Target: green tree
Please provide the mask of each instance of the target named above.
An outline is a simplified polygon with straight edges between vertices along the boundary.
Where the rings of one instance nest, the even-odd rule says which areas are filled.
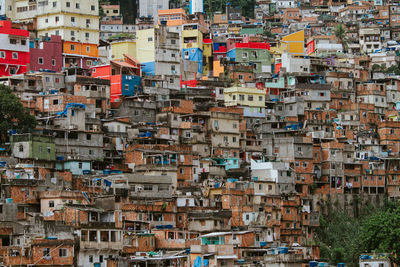
[[[399,66],[395,65],[390,66],[389,68],[387,68],[385,72],[388,73],[394,73],[396,75],[400,75],[400,70]]]
[[[228,3],[233,7],[238,7],[242,9],[242,12],[243,16],[253,18],[254,16],[254,12],[255,0],[205,0],[204,3],[204,11],[212,18],[214,13],[218,11],[224,13],[226,12],[226,6]]]
[[[365,252],[380,252],[391,253],[390,257],[392,261],[398,265],[400,264],[400,206],[393,207],[393,206],[381,211],[373,214],[363,221],[361,235],[362,247]]]
[[[21,133],[25,132],[29,132],[36,126],[36,122],[35,117],[30,115],[28,111],[22,104],[19,100],[17,96],[15,96],[9,87],[4,85],[0,85],[0,142],[5,142],[9,130],[16,130]]]
[[[361,226],[359,220],[353,218],[342,212],[333,212],[325,217],[321,216],[320,221],[320,226],[316,232],[316,241],[320,248],[321,258],[328,261],[332,264],[336,264],[340,262],[344,262],[348,264],[348,266],[357,266],[359,254],[361,253],[359,244],[360,240],[359,238],[361,230]]]
[[[347,32],[344,25],[342,24],[338,24],[335,29],[334,32],[336,39],[342,44],[344,52],[347,52],[348,48],[348,43],[349,41],[346,34]]]
[[[101,5],[99,5],[99,15],[100,19],[104,18],[106,15]]]

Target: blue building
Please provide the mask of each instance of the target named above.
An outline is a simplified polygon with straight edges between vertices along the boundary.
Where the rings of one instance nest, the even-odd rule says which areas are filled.
[[[184,61],[184,68],[187,69],[185,61],[192,61],[197,62],[197,72],[202,74],[203,72],[203,51],[199,48],[186,48],[188,49],[183,49],[183,53],[182,53]]]
[[[127,96],[133,96],[137,94],[139,92],[141,92],[141,77],[134,75],[122,75],[121,80],[121,91],[122,95]]]

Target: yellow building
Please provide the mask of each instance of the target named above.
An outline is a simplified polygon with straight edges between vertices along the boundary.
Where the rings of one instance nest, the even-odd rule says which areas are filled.
[[[115,60],[124,59],[124,54],[128,54],[134,58],[136,58],[136,53],[137,49],[135,40],[125,40],[121,41],[111,42],[111,49],[112,59]]]
[[[136,59],[141,63],[142,67],[142,71],[150,75],[155,75],[155,28],[147,29],[137,31],[136,36]]]
[[[283,37],[282,38],[280,48],[280,53],[281,53],[286,50],[289,54],[296,55],[304,55],[304,49],[305,39],[304,30],[303,30],[296,32]]]
[[[203,67],[203,77],[206,77],[209,73],[213,63],[212,43],[212,39],[203,39],[203,60],[204,58]]]
[[[32,21],[36,18],[37,28],[37,36],[43,36],[60,35],[63,41],[86,43],[99,45],[99,7],[98,0],[74,1],[66,1],[62,0],[46,1],[19,0],[9,2],[9,7],[12,11],[7,14],[11,20],[28,21]]]
[[[224,100],[225,106],[240,106],[257,107],[261,107],[259,108],[265,107],[265,100],[266,90],[260,90],[256,88],[236,87],[232,87],[224,89]]]
[[[183,49],[185,49],[198,48],[203,49],[203,35],[201,31],[200,32],[200,27],[197,23],[195,24],[186,24],[183,26],[182,37],[183,45]]]

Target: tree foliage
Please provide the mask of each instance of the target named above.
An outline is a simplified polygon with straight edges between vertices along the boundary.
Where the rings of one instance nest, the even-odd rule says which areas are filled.
[[[363,242],[362,243],[362,249],[369,252],[372,251],[386,253],[391,253],[391,260],[398,265],[400,264],[400,207],[398,206],[396,207],[391,207],[379,212],[373,214],[368,217],[368,219],[363,221],[361,238]]]
[[[225,13],[226,9],[226,5],[229,3],[232,7],[238,7],[242,9],[242,14],[243,16],[253,18],[254,16],[254,12],[255,0],[205,0],[204,3],[204,10],[211,18],[215,12],[220,12]]]
[[[35,117],[30,115],[27,109],[23,107],[22,103],[19,100],[12,92],[10,88],[4,85],[0,85],[0,133],[1,141],[4,142],[6,138],[7,134],[9,130],[15,130],[19,132],[28,132],[32,130],[36,126],[36,122]]]
[[[335,29],[334,32],[336,38],[342,45],[345,52],[348,50],[348,43],[349,41],[347,36],[347,32],[344,25],[342,24],[338,24]]]
[[[387,68],[385,72],[388,73],[394,73],[396,75],[400,75],[400,69],[398,65],[394,65],[390,66],[389,68]]]
[[[316,241],[320,248],[321,259],[326,260],[335,265],[340,262],[345,262],[349,267],[358,266],[359,258],[361,254],[374,252],[383,253],[391,253],[391,260],[395,263],[400,264],[400,208],[398,204],[386,203],[382,209],[367,207],[357,218],[350,216],[342,212],[334,211],[320,218],[320,226],[316,232]]]
[[[355,266],[358,260],[358,256],[362,252],[358,246],[361,231],[360,222],[356,219],[352,218],[341,212],[335,212],[330,215],[325,217],[321,217],[320,222],[320,226],[317,230],[317,242],[320,247],[321,254],[321,258],[327,260],[332,264],[336,265],[340,262],[346,262],[350,266]],[[355,263],[355,265],[351,264]]]

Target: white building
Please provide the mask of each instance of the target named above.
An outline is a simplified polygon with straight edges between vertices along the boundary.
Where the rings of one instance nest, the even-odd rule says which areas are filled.
[[[279,9],[289,8],[293,8],[297,7],[297,6],[296,2],[298,1],[292,0],[273,0],[270,2],[275,3],[276,3],[276,8]]]
[[[283,53],[281,57],[282,69],[285,69],[287,73],[299,72],[300,73],[309,73],[310,71],[310,59],[299,57],[294,57],[292,56],[288,53]]]
[[[0,15],[2,16],[6,15],[6,0],[0,0]]]
[[[389,258],[387,253],[383,253],[379,254],[369,254],[361,255],[360,257],[359,266],[362,267],[390,267],[391,265]]]
[[[169,9],[169,0],[139,0],[139,17],[152,17],[154,20],[154,24],[158,23],[158,10],[164,10]]]
[[[380,29],[378,28],[362,28],[359,33],[361,50],[367,53],[371,53],[382,48],[381,40],[381,36]]]

